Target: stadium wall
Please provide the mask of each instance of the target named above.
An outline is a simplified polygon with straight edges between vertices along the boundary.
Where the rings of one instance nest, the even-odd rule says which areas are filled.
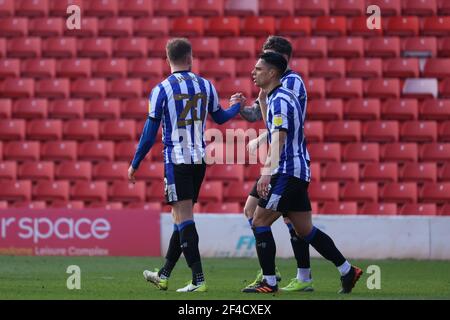
[[[330,235],[346,257],[357,259],[417,259],[450,260],[450,217],[398,216],[368,216],[316,215],[313,219],[314,225]],[[200,250],[202,256],[211,257],[256,257],[255,241],[247,221],[241,214],[196,214],[195,219],[200,239]],[[277,257],[287,258],[293,256],[287,228],[280,218],[272,227],[277,246]],[[170,214],[161,214],[161,252],[166,252],[170,237],[173,230]],[[311,247],[311,256],[318,258],[319,254]]]

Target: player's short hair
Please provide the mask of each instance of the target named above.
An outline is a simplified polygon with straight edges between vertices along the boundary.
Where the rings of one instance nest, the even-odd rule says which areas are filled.
[[[286,70],[287,66],[287,62],[285,58],[280,54],[275,52],[265,52],[267,53],[263,53],[258,57],[262,60],[269,65],[277,70],[280,77]]]
[[[282,54],[287,55],[290,60],[292,53],[292,46],[290,42],[286,39],[282,37],[278,36],[269,36],[263,45],[263,51],[266,50],[272,50],[278,53]]]
[[[188,39],[184,38],[173,38],[175,39],[171,39],[167,42],[166,49],[168,59],[172,62],[179,62],[184,60],[189,56],[192,54],[192,48],[191,44]]]

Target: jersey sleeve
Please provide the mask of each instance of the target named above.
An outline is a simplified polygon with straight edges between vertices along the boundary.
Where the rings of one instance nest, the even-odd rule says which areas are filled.
[[[288,106],[287,102],[283,99],[278,98],[273,101],[273,114],[271,124],[270,131],[273,132],[276,130],[283,130],[287,131],[289,129],[288,116]]]
[[[218,95],[216,90],[214,86],[209,82],[208,81],[209,87],[209,91],[208,110],[209,113],[213,113],[219,110],[220,108]]]
[[[283,80],[282,83],[283,87],[284,87],[291,90],[295,92],[299,98],[299,101],[303,104],[307,97],[306,95],[306,91],[305,86],[301,78],[296,76],[289,76]]]
[[[149,117],[156,119],[160,119],[162,118],[163,110],[164,107],[167,103],[167,98],[166,93],[164,87],[160,84],[154,88],[151,93],[149,99]]]

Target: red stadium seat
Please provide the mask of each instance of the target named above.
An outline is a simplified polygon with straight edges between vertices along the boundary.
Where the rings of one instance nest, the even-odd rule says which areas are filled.
[[[320,163],[311,163],[310,166],[311,177],[311,181],[320,181],[321,173],[321,168]]]
[[[60,181],[48,181],[42,180],[37,182],[36,186],[33,189],[33,200],[50,201],[60,200],[63,201],[67,201],[69,197],[69,185],[70,187],[69,181],[62,180]]]
[[[416,143],[387,143],[382,146],[381,153],[381,157],[382,161],[406,162],[411,161],[417,161],[418,147]]]
[[[35,161],[39,160],[39,154],[40,146],[39,142],[33,141],[16,141],[5,144],[4,149],[4,160],[28,161],[27,160]]]
[[[87,99],[102,98],[105,96],[106,88],[106,83],[104,79],[91,78],[87,80],[85,79],[79,79],[72,81],[71,86],[71,98],[82,98]]]
[[[450,200],[450,182],[432,183],[426,182],[422,188],[419,193],[419,197],[423,202],[440,203],[448,203]]]
[[[329,11],[329,1],[327,0],[296,0],[298,1],[294,1],[294,3],[295,15],[308,16],[319,16],[328,15]]]
[[[127,17],[108,17],[101,20],[100,21],[98,36],[113,37],[127,37],[132,35],[133,31],[133,18]]]
[[[123,205],[122,202],[112,202],[110,201],[106,202],[98,201],[96,202],[92,202],[86,207],[88,208],[92,208],[108,210],[118,210],[123,209]]]
[[[372,0],[370,1],[366,1],[367,5],[376,5],[380,7],[382,16],[392,16],[401,15],[401,0]]]
[[[18,164],[16,162],[12,161],[1,161],[0,164],[0,181],[5,180],[16,180],[17,174],[17,168]]]
[[[12,113],[12,100],[10,99],[0,99],[0,119],[3,119],[10,118]]]
[[[400,209],[399,214],[402,215],[428,215],[433,216],[437,214],[436,204],[423,204],[409,203],[405,203]]]
[[[359,168],[358,163],[327,163],[325,167],[321,171],[321,181],[333,181],[342,182],[346,181],[357,182],[359,179]]]
[[[0,198],[6,201],[31,201],[31,181],[27,180],[17,180],[15,181],[0,181]]]
[[[153,15],[153,0],[119,0],[118,7],[118,12],[119,16],[131,16],[135,18],[140,17],[147,17]]]
[[[307,111],[308,120],[338,120],[342,119],[343,109],[343,105],[342,100],[336,99],[320,99],[318,100],[312,100],[309,104]]]
[[[379,144],[375,143],[351,143],[344,146],[342,160],[348,162],[379,162]]]
[[[14,202],[14,204],[10,207],[13,208],[17,208],[36,209],[45,209],[46,207],[46,202],[44,201],[17,201],[19,202]]]
[[[203,76],[207,78],[211,77],[216,78],[234,78],[236,71],[236,64],[234,59],[205,59],[201,60],[200,65],[200,72]]]
[[[444,204],[441,208],[439,212],[439,215],[447,216],[450,215],[450,204],[448,203],[446,204]]]
[[[259,9],[259,15],[264,16],[269,16],[286,17],[294,15],[294,2],[296,1],[290,0],[281,0],[276,2],[269,0],[263,0],[258,4],[260,4]]]
[[[96,17],[88,17],[84,16],[81,20],[81,24],[79,29],[71,29],[65,28],[64,32],[64,36],[69,36],[81,38],[94,38],[96,37],[98,33],[98,29],[99,19]],[[86,48],[88,48],[87,45]]]
[[[440,83],[439,88],[440,97],[443,98],[450,98],[450,78],[445,78],[447,79],[443,79]]]
[[[137,98],[141,96],[142,88],[142,83],[141,79],[135,78],[120,78],[116,79],[112,79],[108,84],[107,96],[111,98],[120,98],[122,99]]]
[[[313,22],[313,27],[312,32],[314,35],[321,36],[342,36],[346,34],[346,18],[341,16],[318,16],[315,21],[315,25]]]
[[[52,16],[66,16],[67,14],[67,7],[71,5],[76,5],[81,8],[85,7],[83,5],[83,0],[50,0],[50,7],[49,14]]]
[[[402,56],[409,57],[435,57],[437,52],[437,41],[435,37],[413,37],[409,38],[402,39],[401,46],[401,50]]]
[[[381,183],[390,182],[397,182],[398,168],[396,163],[369,163],[364,165],[363,169],[361,171],[361,181],[369,182],[369,181]]]
[[[254,15],[258,15],[259,5],[259,1],[257,0],[249,0],[245,1],[237,0],[224,0],[224,12],[226,16],[241,16]]]
[[[293,52],[293,56],[296,57],[319,58],[323,58],[327,56],[327,37],[304,37],[292,41]]]
[[[150,50],[149,45],[148,47],[147,39],[142,37],[137,38],[119,38],[114,41],[114,46],[113,53],[114,57],[137,58],[146,57],[147,53],[147,50]]]
[[[200,192],[198,201],[201,202],[207,202],[211,201],[222,202],[223,196],[223,185],[222,181],[208,181],[203,183]]]
[[[180,17],[176,18],[172,18],[169,31],[170,36],[177,37],[189,37],[202,36],[204,32],[203,18],[199,17]]]
[[[29,98],[33,96],[35,83],[33,79],[21,78],[8,78],[3,81],[3,85],[0,81],[0,88],[2,92],[3,98]]]
[[[292,58],[289,64],[291,69],[299,73],[303,78],[308,76],[309,74],[309,64],[308,59],[300,58]]]
[[[221,180],[225,182],[234,181],[243,181],[244,175],[244,165],[215,165],[208,168],[206,175],[207,180]]]
[[[152,16],[154,17],[150,17],[140,18],[134,19],[134,36],[139,37],[155,37],[168,36],[169,30],[169,21],[168,17],[158,17]]]
[[[218,37],[229,36],[238,36],[240,31],[240,25],[238,17],[227,16],[223,17],[222,16],[218,17],[212,17],[208,19],[205,25],[205,36],[214,36]]]
[[[53,78],[51,79],[44,79],[40,80],[35,83],[35,96],[38,97],[53,99],[61,99],[69,97],[69,90],[70,84],[68,79],[64,78]]]
[[[15,77],[19,77],[20,73],[20,60],[18,59],[1,59],[0,62],[0,78]]]
[[[242,209],[240,204],[237,202],[224,202],[222,203],[208,203],[202,208],[202,212],[209,213],[242,213]]]
[[[362,91],[363,87],[361,79],[347,78],[343,78],[339,79],[333,79],[328,82],[327,91],[327,97],[332,98],[360,98],[362,95]]]
[[[83,118],[84,112],[84,101],[80,99],[60,99],[51,101],[48,107],[48,113],[50,118],[69,119],[78,119]]]
[[[55,38],[50,38],[43,40],[42,45],[42,56],[50,58],[70,58],[75,57],[76,53],[76,39],[67,37],[57,37]]]
[[[66,160],[76,160],[77,156],[77,143],[74,141],[51,141],[42,143],[41,150],[41,160],[59,161]]]
[[[112,161],[114,157],[114,143],[111,141],[91,141],[89,142],[84,142],[79,144],[78,151],[78,160],[99,161]]]
[[[323,122],[321,121],[306,121],[304,125],[304,133],[306,137],[308,142],[322,142],[323,140],[323,130],[324,132],[323,126]]]
[[[283,36],[309,36],[311,33],[311,17],[304,17],[288,16],[286,17],[280,18],[276,26],[276,33]],[[273,3],[275,2],[269,0],[268,2]]]
[[[220,57],[246,58],[250,58],[254,56],[255,48],[255,39],[252,37],[242,37],[238,38],[225,38],[221,39],[220,44]]]
[[[106,201],[107,197],[107,183],[104,181],[86,182],[88,181],[77,181],[71,188],[70,196],[71,200],[94,201]]]
[[[375,79],[369,79],[365,81],[364,86],[364,93],[365,97],[371,97],[384,99],[387,98],[398,98],[400,95],[400,81],[397,79],[377,78]]]
[[[164,177],[164,164],[163,162],[159,162],[143,161],[140,166],[138,171],[135,177],[139,180],[147,180],[145,181],[152,180],[163,181]],[[134,154],[130,154],[130,159],[133,155]],[[128,170],[128,166],[127,165],[126,171]]]
[[[366,13],[366,8],[364,5],[364,1],[344,0],[331,0],[330,3],[330,13],[333,15],[356,16],[360,16]]]
[[[2,0],[2,2],[0,2],[0,17],[4,17],[13,16],[14,14],[14,4],[13,0]]]
[[[43,120],[32,120],[27,123],[27,138],[35,140],[57,140],[61,139],[62,135],[62,121],[58,119],[47,119]]]
[[[341,145],[338,143],[316,143],[308,145],[308,150],[310,154],[312,159],[319,162],[325,162],[334,161],[339,162],[341,157]]]
[[[343,77],[345,73],[345,59],[336,59],[328,58],[326,59],[317,59],[313,60],[309,65],[309,72],[311,77],[337,78]]]
[[[450,121],[444,121],[446,122],[442,122],[439,127],[439,141],[444,142],[450,142]]]
[[[22,71],[21,73],[22,77],[41,78],[49,78],[55,76],[56,69],[56,65],[55,60],[51,59],[28,59],[22,61]]]
[[[401,78],[413,77],[418,77],[419,73],[419,60],[414,58],[406,58],[408,59],[400,58],[394,58],[390,59],[386,59],[383,64],[383,73],[384,77]]]
[[[385,120],[413,120],[417,119],[418,115],[418,104],[416,99],[389,99],[382,104],[381,114],[381,118]]]
[[[201,58],[214,58],[218,56],[219,54],[219,39],[215,37],[199,37],[201,38],[196,38],[190,39],[192,47],[193,52],[195,52],[195,56]],[[254,59],[252,59],[252,62],[254,62]]]
[[[356,202],[325,202],[323,206],[319,211],[320,214],[329,214],[348,215],[353,215],[357,214],[357,209],[358,207]]]
[[[85,5],[84,10],[86,15],[88,16],[107,17],[114,16],[117,14],[118,8],[118,4],[117,0],[103,0],[101,1],[85,1],[84,4]]]
[[[109,201],[145,201],[145,195],[146,187],[145,182],[139,181],[133,184],[127,181],[114,181],[112,185],[109,190],[109,198],[108,196]]]
[[[86,102],[85,107],[85,117],[95,119],[116,119],[120,117],[120,100],[114,99],[94,99]]]
[[[437,123],[434,121],[407,121],[402,124],[400,131],[400,136],[402,141],[425,142],[433,142],[437,140]]]
[[[401,171],[400,181],[408,181],[420,183],[425,182],[436,182],[437,172],[437,167],[435,163],[406,163]]]
[[[376,37],[370,38],[365,42],[365,57],[393,58],[399,56],[400,48],[400,41],[398,37]]]
[[[252,181],[239,182],[241,181],[231,181],[228,186],[224,191],[224,198],[226,201],[233,202],[237,202],[244,203],[253,187],[255,182],[255,180],[250,180]]]
[[[344,119],[353,120],[375,120],[379,119],[380,115],[380,101],[377,99],[370,98],[372,99],[351,99],[345,103],[344,108]]]
[[[73,119],[75,120],[70,120],[65,123],[63,131],[64,139],[77,140],[96,140],[99,136],[99,124],[97,120],[83,120]]]
[[[26,18],[9,17],[5,17],[0,20],[0,37],[22,37],[26,35],[28,30],[28,19]]]
[[[421,103],[419,109],[419,113],[420,119],[425,120],[450,120],[450,99],[446,100],[442,99],[441,100],[435,99],[427,99]]]
[[[128,76],[130,77],[141,78],[162,77],[163,73],[163,60],[159,59],[149,59],[145,58],[143,59],[136,59],[128,60]]]
[[[360,214],[367,215],[396,215],[397,213],[397,205],[394,203],[365,203],[361,208],[358,213]]]
[[[399,126],[397,121],[368,121],[363,126],[363,131],[362,135],[364,141],[371,142],[393,142],[398,141],[399,133]]]
[[[352,17],[347,19],[348,25],[347,24],[348,35],[352,36],[365,37],[374,37],[381,36],[382,34],[382,29],[369,29],[367,26],[367,17],[365,16],[355,16],[357,17]]]
[[[312,182],[308,189],[309,196],[312,201],[317,201],[321,202],[326,201],[338,201],[339,195],[339,186],[338,182]]]
[[[79,57],[96,58],[106,58],[111,56],[113,43],[111,38],[99,37],[94,38],[90,38],[78,40],[78,48],[77,52]]]
[[[330,142],[356,142],[360,140],[361,134],[361,125],[359,121],[333,121],[329,122],[325,125],[324,136],[325,141]]]
[[[275,18],[271,16],[270,17],[266,16],[266,17],[261,16],[257,17],[250,16],[245,18],[241,30],[241,36],[248,36],[259,37],[268,36],[275,33]]]
[[[450,58],[445,59],[443,58],[431,58],[426,61],[423,72],[423,77],[443,79],[442,78],[450,77],[450,72],[447,68],[447,67],[450,63]]]
[[[377,183],[373,182],[363,182],[365,183],[357,182],[347,182],[341,192],[340,200],[345,201],[368,202],[377,202],[378,198],[378,192]]]
[[[75,78],[83,78],[90,77],[91,73],[91,59],[62,59],[58,61],[56,73],[58,77]]]
[[[363,56],[364,48],[364,43],[363,38],[357,37],[336,37],[338,38],[333,38],[328,41],[328,56],[331,57],[353,58],[357,58]]]
[[[9,140],[23,140],[25,137],[25,124],[26,124],[24,120],[12,119],[1,119],[0,122],[0,138],[2,141]]]
[[[146,115],[148,112],[148,100],[139,98],[140,99],[128,99],[124,101],[121,104],[121,115],[120,117],[124,119],[128,118],[133,119],[144,119]]]
[[[195,0],[193,1],[189,1],[189,14],[193,16],[222,16],[224,12],[224,1],[222,0]]]
[[[188,0],[167,1],[165,0],[158,0],[154,2],[154,14],[157,16],[167,16],[172,17],[183,16],[187,16],[188,12]]]
[[[127,59],[112,59],[102,59],[94,62],[92,71],[92,75],[95,77],[115,78],[118,77],[125,77],[127,72]]]
[[[309,78],[305,83],[306,88],[307,90],[308,98],[311,99],[321,99],[325,98],[325,80],[321,78]]]
[[[49,17],[44,17],[42,18],[35,18],[30,21],[29,25],[30,29],[28,35],[30,36],[45,37],[62,36],[65,25],[65,21],[61,18]]]
[[[235,93],[239,92],[243,93],[245,97],[251,97],[252,87],[253,86],[252,81],[248,78],[236,78],[232,79],[223,79],[219,81],[216,87],[220,97],[229,97]]]
[[[163,212],[161,203],[157,202],[130,202],[126,207],[126,208],[133,209],[150,210],[159,212]]]
[[[45,99],[19,99],[14,102],[12,110],[12,116],[15,118],[32,119],[36,119],[47,118],[48,111],[48,101]]]
[[[440,181],[450,181],[450,165],[449,163],[445,163],[439,172],[439,173],[438,177]],[[436,167],[436,166],[434,163],[433,165]]]
[[[100,138],[106,140],[133,140],[135,135],[135,120],[105,120],[100,123]]]
[[[250,165],[244,169],[244,178],[246,181],[253,182],[257,180],[261,175],[261,166],[259,165]]]
[[[92,172],[92,163],[87,161],[63,161],[56,167],[55,176],[56,179],[67,180],[84,180],[86,181],[91,180]]]
[[[380,189],[380,199],[383,199],[383,201],[390,202],[403,203],[408,202],[412,203],[416,202],[417,198],[417,184],[409,182],[403,183],[387,183],[384,187]]]
[[[446,16],[431,16],[433,17],[428,17],[424,19],[421,30],[421,34],[424,36],[449,36],[450,34],[450,17]]]
[[[117,161],[130,161],[135,152],[138,145],[138,143],[136,142],[131,142],[128,141],[124,142],[116,142],[115,145],[115,153],[114,151],[115,156],[114,160]],[[153,155],[153,150],[149,153]],[[151,158],[148,154],[147,159]],[[151,148],[154,149],[154,147]]]
[[[445,37],[438,39],[438,49],[437,47],[438,52],[438,56],[445,57],[449,57],[450,55],[450,37]],[[1,53],[1,49],[0,51]]]
[[[403,16],[399,17],[390,17],[382,21],[387,21],[384,24],[384,34],[387,36],[417,36],[419,32],[419,21],[418,17],[414,16]]]
[[[127,180],[127,172],[129,165],[127,162],[103,162],[95,165],[93,170],[93,174],[92,176],[94,180]]]

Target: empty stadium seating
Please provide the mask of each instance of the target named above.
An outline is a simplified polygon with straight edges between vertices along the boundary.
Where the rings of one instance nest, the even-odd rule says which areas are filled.
[[[0,1],[0,207],[58,208],[123,208],[127,207],[164,209],[159,202],[164,198],[164,169],[160,131],[155,145],[138,172],[136,185],[128,185],[126,172],[147,115],[149,91],[171,72],[165,61],[165,44],[169,37],[184,36],[189,38],[194,48],[194,70],[213,82],[226,108],[229,96],[237,91],[244,92],[250,104],[259,93],[250,76],[262,44],[269,34],[288,36],[294,46],[291,67],[303,76],[308,98],[305,133],[311,158],[312,180],[310,190],[315,212],[325,214],[436,215],[449,213],[450,149],[450,6],[447,1],[391,0],[354,1],[350,0],[180,0],[176,1],[126,0],[80,1],[83,16],[81,30],[68,30],[65,25],[67,4],[77,1]],[[209,166],[196,212],[241,212],[247,196],[260,172],[259,165],[242,164]],[[370,4],[381,6],[382,29],[367,29],[366,7]],[[212,126],[223,132],[227,129],[264,128],[262,124],[249,124],[237,118],[225,126]]]

